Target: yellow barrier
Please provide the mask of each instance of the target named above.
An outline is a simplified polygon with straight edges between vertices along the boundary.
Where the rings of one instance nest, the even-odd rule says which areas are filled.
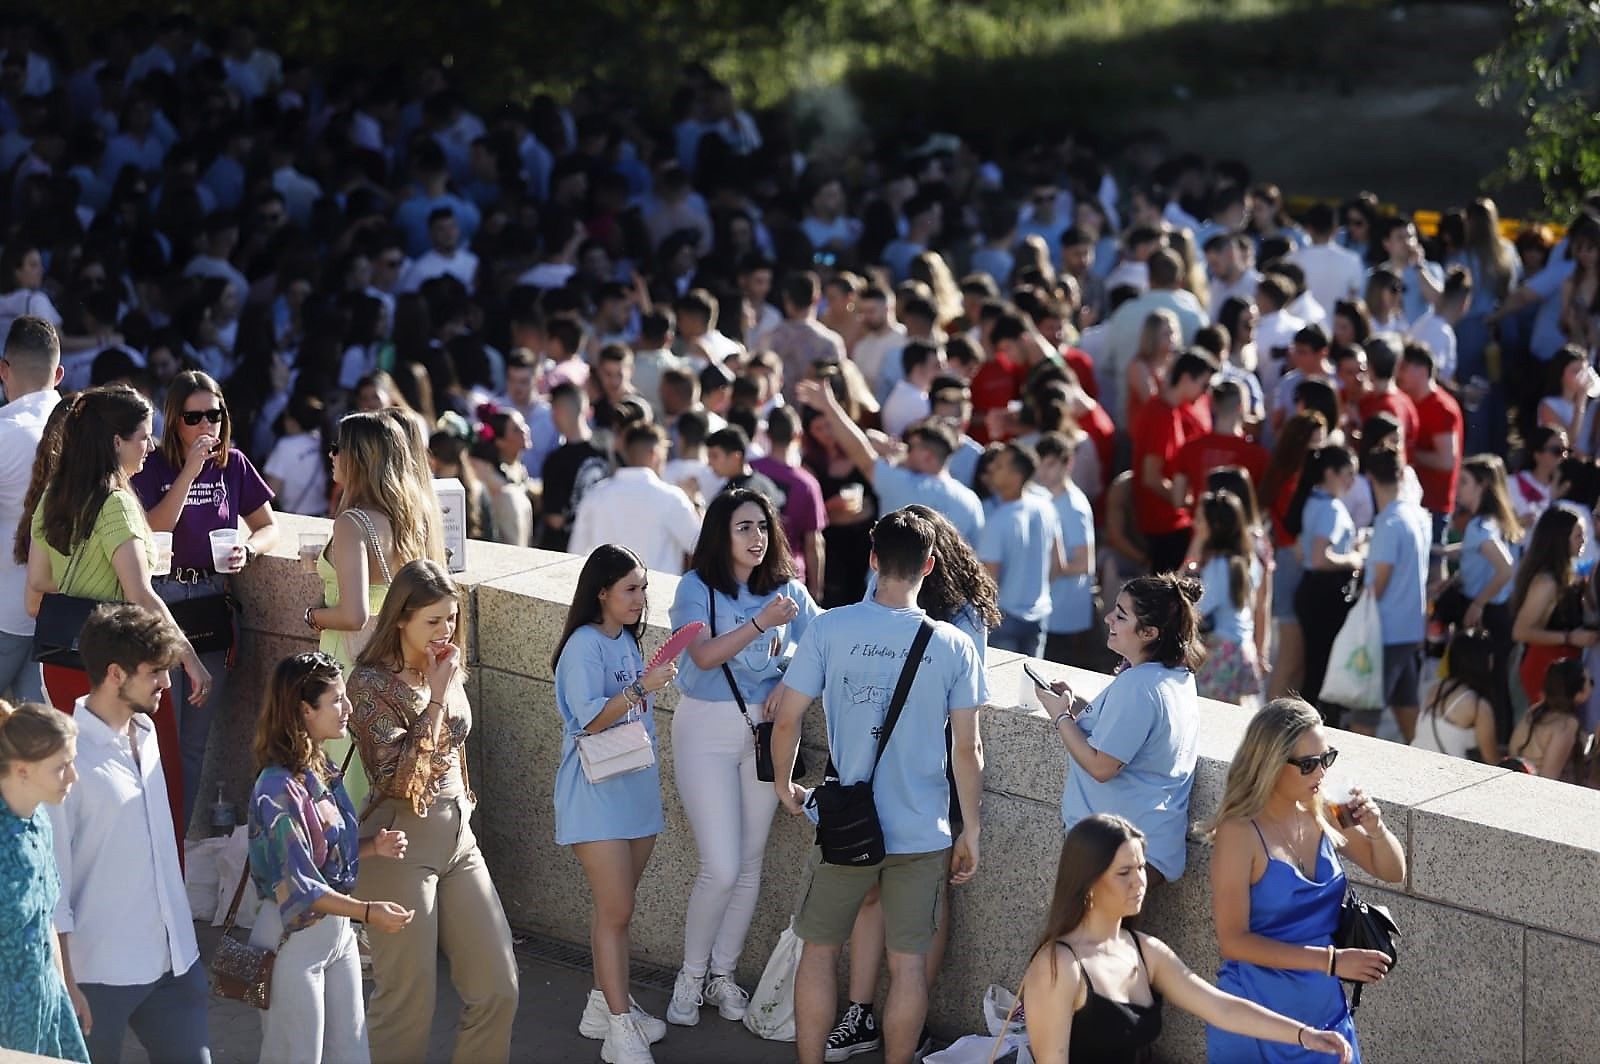
[[[1551,223],[1537,223],[1503,217],[1500,222],[1501,235],[1506,239],[1514,240],[1523,230],[1542,224],[1558,240],[1565,236],[1567,227]],[[1420,235],[1431,237],[1437,235],[1443,212],[1435,210],[1417,210],[1410,215]],[[1315,203],[1327,203],[1336,207],[1344,201],[1312,196],[1285,196],[1285,203],[1291,214],[1300,214]],[[1380,204],[1380,209],[1389,214],[1398,213],[1398,206],[1391,204]]]

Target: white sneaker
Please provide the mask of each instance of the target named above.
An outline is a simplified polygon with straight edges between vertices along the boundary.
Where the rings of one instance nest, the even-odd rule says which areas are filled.
[[[749,997],[737,984],[732,976],[724,975],[713,975],[706,986],[703,994],[704,1004],[717,1005],[720,1016],[725,1020],[738,1021],[744,1019],[749,1003]]]
[[[608,1015],[608,1031],[601,1049],[601,1059],[608,1064],[655,1064],[648,1043],[634,1015],[630,1013],[622,1015]]]
[[[579,1026],[580,1035],[597,1040],[608,1038],[610,1013],[602,991],[591,988]],[[630,995],[631,1014],[637,1022],[641,1032],[651,1045],[663,1039],[667,1030],[665,1022],[644,1012]]]
[[[700,1009],[704,1001],[702,993],[704,978],[693,976],[681,969],[675,980],[673,992],[666,1014],[667,1021],[675,1025],[684,1026],[693,1026],[698,1024],[700,1017]]]

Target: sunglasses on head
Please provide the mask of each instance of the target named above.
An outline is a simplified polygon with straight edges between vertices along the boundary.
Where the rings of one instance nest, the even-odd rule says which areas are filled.
[[[218,424],[223,420],[224,412],[220,407],[203,411],[182,411],[181,418],[184,424],[191,427],[199,425],[203,420],[208,421],[212,424]]]
[[[1303,776],[1308,776],[1315,772],[1319,766],[1325,769],[1332,767],[1338,756],[1339,750],[1331,748],[1322,754],[1299,758],[1288,758],[1287,763],[1296,766]]]

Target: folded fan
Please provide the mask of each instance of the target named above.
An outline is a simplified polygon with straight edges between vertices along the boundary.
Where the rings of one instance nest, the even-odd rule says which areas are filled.
[[[705,626],[703,622],[692,621],[675,630],[663,645],[650,660],[645,669],[647,673],[667,661],[674,659],[687,648]]]

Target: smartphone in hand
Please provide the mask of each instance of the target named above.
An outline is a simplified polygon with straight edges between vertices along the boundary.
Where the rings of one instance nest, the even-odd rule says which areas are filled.
[[[1023,666],[1024,671],[1037,688],[1048,691],[1053,691],[1051,685],[1041,677],[1037,671],[1028,663],[1024,661]]]

